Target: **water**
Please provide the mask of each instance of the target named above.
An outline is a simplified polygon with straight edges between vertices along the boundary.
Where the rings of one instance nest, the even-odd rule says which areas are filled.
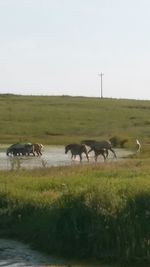
[[[23,244],[20,242],[8,239],[0,239],[0,267],[94,267],[92,266],[99,267],[118,267],[116,266],[111,266],[113,265],[108,266],[99,264],[98,263],[94,265],[95,264],[82,263],[78,263],[70,262],[66,260],[56,258],[42,254],[32,249],[27,245]]]
[[[0,239],[0,267],[4,266],[15,267],[19,267],[26,266],[24,267],[31,266],[37,267],[60,266],[67,266],[69,265],[65,265],[65,261],[51,257],[49,257],[31,249],[28,245],[25,245],[19,242],[7,239]]]
[[[0,169],[3,170],[7,170],[23,168],[30,169],[42,167],[61,166],[65,166],[73,164],[80,164],[80,160],[78,156],[77,156],[75,160],[71,160],[71,153],[65,154],[64,147],[62,146],[45,146],[44,148],[43,155],[38,157],[39,156],[24,156],[16,157],[6,156],[6,150],[8,146],[2,146],[0,149]],[[129,151],[124,149],[116,149],[117,159],[118,160],[119,160],[132,154],[133,154],[133,151]],[[94,161],[94,154],[92,151],[89,155],[90,159],[90,162],[93,163]],[[110,151],[108,161],[117,160],[115,159],[114,159],[112,154]],[[102,156],[98,156],[98,163],[103,163],[104,161]],[[88,163],[86,158],[84,154],[83,155],[83,164],[87,164]]]

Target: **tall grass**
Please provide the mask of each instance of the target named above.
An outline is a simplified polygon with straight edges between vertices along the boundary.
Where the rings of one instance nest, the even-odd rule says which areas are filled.
[[[0,173],[0,223],[1,235],[17,238],[29,243],[49,253],[53,253],[69,257],[101,259],[112,261],[149,261],[150,257],[150,181],[149,160],[137,159],[139,158],[120,162],[113,162],[109,164],[102,164],[84,165],[77,168],[75,166],[67,167],[50,168],[31,171],[22,170],[18,171]]]

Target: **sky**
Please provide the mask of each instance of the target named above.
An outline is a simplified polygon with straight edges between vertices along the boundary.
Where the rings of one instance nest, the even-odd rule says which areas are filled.
[[[38,0],[0,0],[0,94],[10,93],[14,94],[31,95],[62,95],[117,98],[142,99],[150,100],[150,4],[150,0]],[[103,73],[101,81],[100,73]]]

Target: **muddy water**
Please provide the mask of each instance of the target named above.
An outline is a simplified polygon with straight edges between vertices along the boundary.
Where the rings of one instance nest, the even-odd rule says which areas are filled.
[[[0,169],[3,170],[7,170],[23,168],[31,169],[39,167],[40,167],[63,166],[73,164],[80,164],[79,157],[77,156],[75,160],[71,160],[71,156],[70,153],[66,154],[65,154],[63,146],[45,146],[44,148],[43,155],[41,156],[28,156],[16,157],[6,156],[6,150],[8,146],[2,146],[1,144],[0,149]],[[116,149],[117,158],[120,159],[128,156],[134,152],[132,151],[128,151],[124,149]],[[94,155],[92,152],[89,154],[90,158],[90,162],[94,162]],[[113,157],[112,153],[110,151],[109,156],[109,160],[115,160]],[[98,156],[98,162],[103,162],[103,160],[102,156]],[[83,153],[83,163],[86,164],[87,162],[86,158]]]

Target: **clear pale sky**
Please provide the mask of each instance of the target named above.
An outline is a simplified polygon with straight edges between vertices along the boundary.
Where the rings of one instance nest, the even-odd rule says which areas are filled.
[[[100,97],[100,81],[99,73],[104,73],[103,78],[103,97],[121,98],[144,99],[150,100],[150,0],[0,0],[0,93],[8,93],[34,95],[58,95],[87,96]]]

